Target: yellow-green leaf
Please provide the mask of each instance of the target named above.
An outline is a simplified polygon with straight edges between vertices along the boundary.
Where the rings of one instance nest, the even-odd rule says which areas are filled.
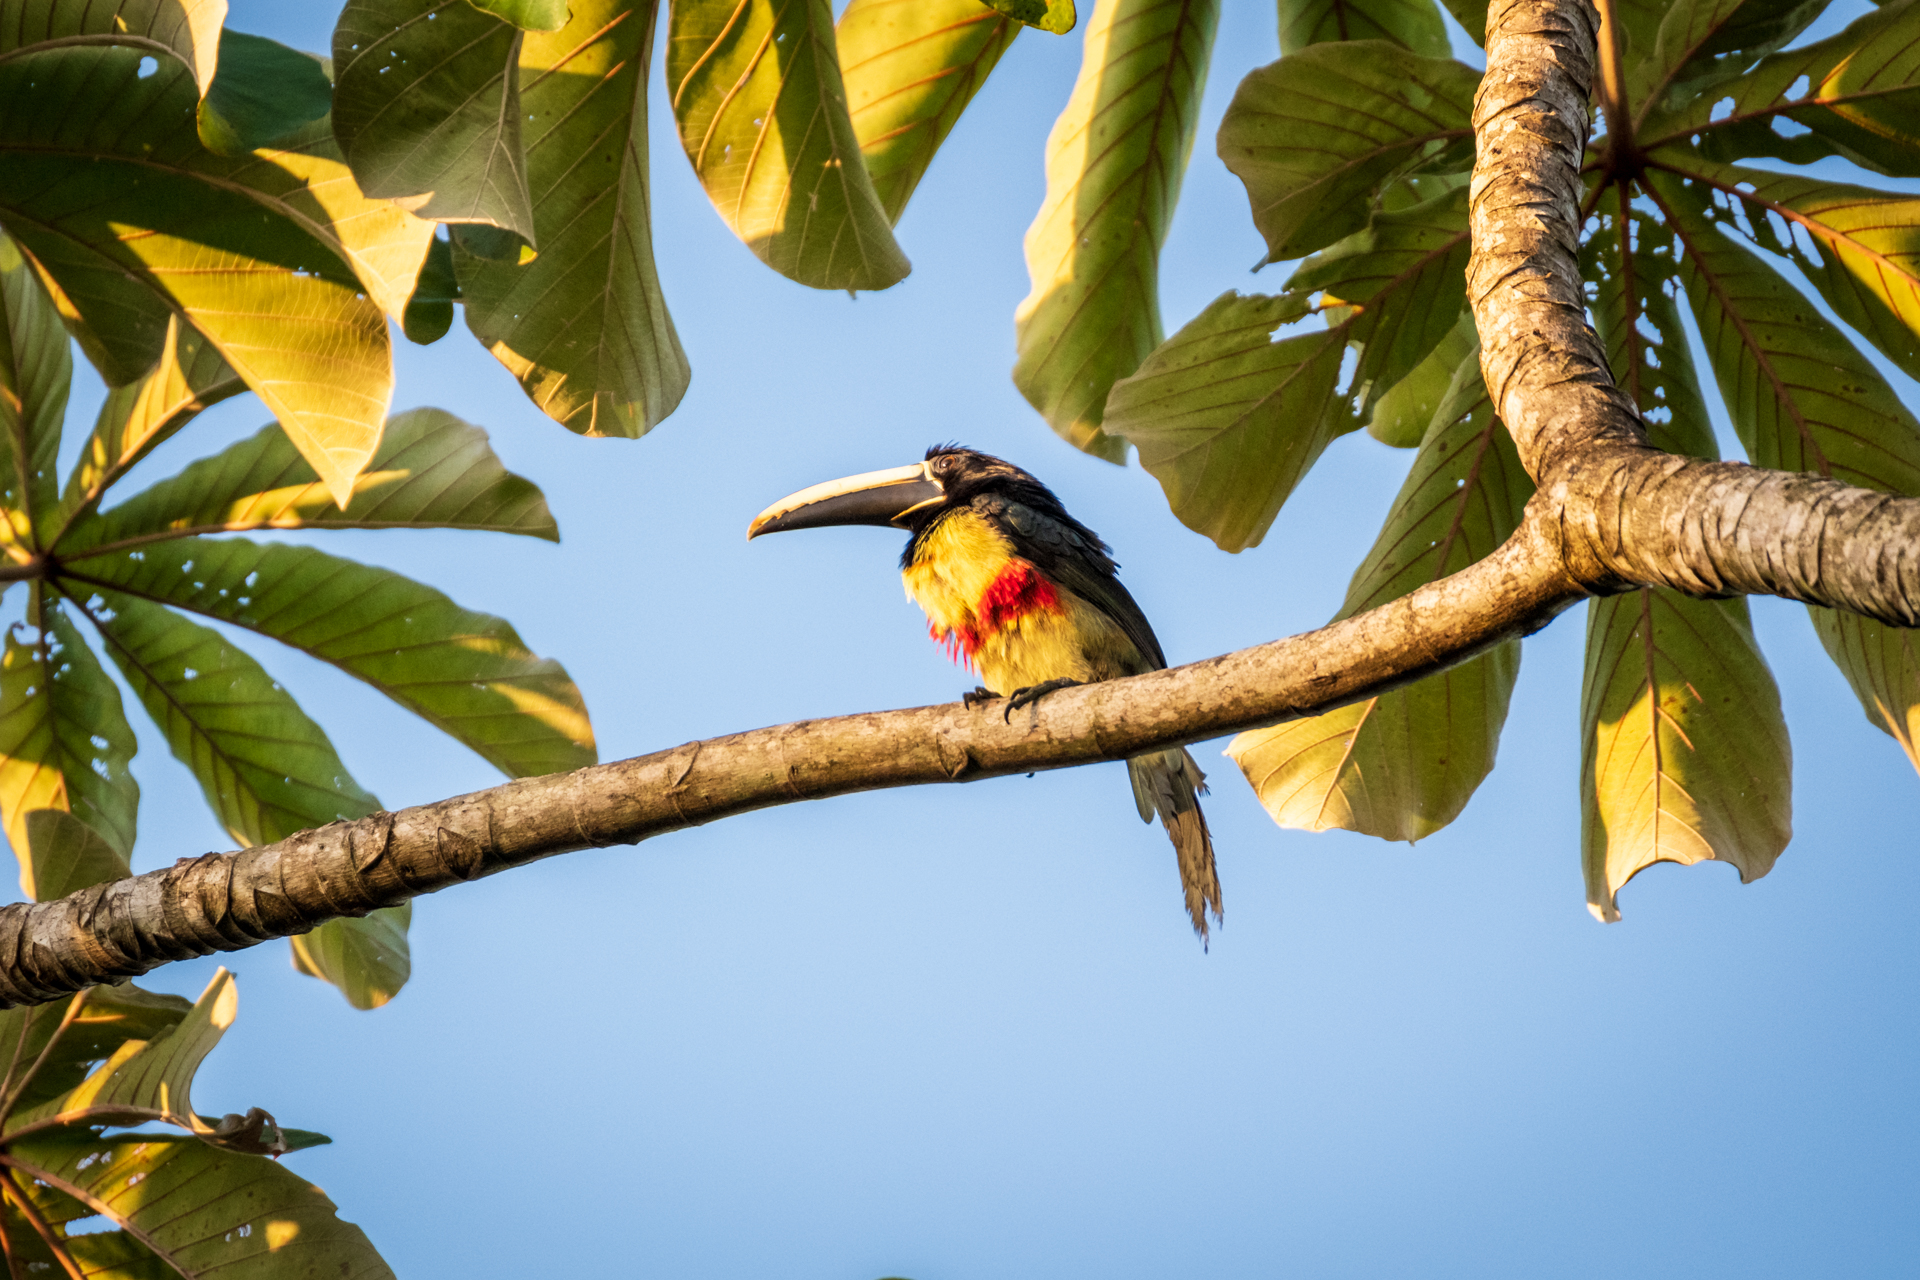
[[[1099,0],[1086,30],[1083,62],[1072,96],[1048,137],[1046,198],[1024,241],[1031,291],[1016,311],[1016,385],[1061,436],[1083,450],[1116,462],[1124,460],[1125,442],[1101,430],[1109,388],[1139,368],[1163,338],[1158,297],[1158,263],[1191,149],[1219,10],[1218,0]]]
[[[1510,640],[1471,660],[1396,690],[1329,713],[1238,735],[1228,749],[1277,824],[1309,830],[1350,829],[1388,839],[1415,841],[1451,823],[1492,768],[1520,659],[1520,643]],[[1458,371],[1370,554],[1355,575],[1338,619],[1387,603],[1487,556],[1516,529],[1532,487],[1503,426],[1495,419],[1479,375],[1476,348]]]
[[[904,278],[910,269],[862,161],[837,58],[831,7],[826,0],[677,0],[671,4],[666,62],[668,85],[684,151],[722,219],[758,257],[784,276],[818,288],[882,290]]]
[[[839,18],[836,35],[850,115],[875,192],[890,222],[896,223],[938,149],[1022,26],[979,0],[852,0]]]
[[[1451,53],[1445,25],[1435,0],[1278,0],[1280,46],[1283,54],[1292,54],[1313,44],[1358,40],[1385,40],[1424,57],[1445,58]]]
[[[122,879],[131,874],[129,859],[92,828],[62,809],[45,808],[28,812],[25,822],[26,878],[31,877],[30,897],[49,902],[90,886]]]
[[[384,1005],[392,999],[411,977],[410,954],[407,939],[412,910],[411,903],[377,909],[363,918],[335,919],[290,939],[294,967],[298,971],[327,982],[339,989],[353,1007],[367,1011]]]
[[[199,93],[205,94],[216,73],[220,38],[227,11],[227,0],[128,0],[76,3],[71,0],[8,0],[6,22],[0,25],[0,54],[10,53],[33,44],[83,37],[95,42],[118,40],[145,53],[161,53],[177,59],[193,73]]]
[[[591,436],[639,437],[674,410],[688,386],[689,369],[658,281],[651,238],[646,101],[655,7],[652,0],[573,0],[571,21],[555,34],[526,36],[519,61],[521,107],[526,115],[527,180],[541,253],[531,261],[491,260],[456,248],[454,256],[470,329],[517,378],[540,410],[570,429]]]
[[[318,58],[261,37],[223,29],[220,35],[218,72],[198,107],[199,135],[210,151],[234,157],[279,141],[302,128],[325,118],[331,109],[332,85]]]
[[[1457,369],[1477,350],[1478,338],[1471,312],[1463,311],[1453,328],[1424,360],[1377,399],[1366,424],[1368,432],[1381,442],[1399,448],[1417,447],[1451,386]]]
[[[28,540],[34,524],[54,508],[57,489],[57,458],[71,377],[71,360],[65,331],[51,299],[12,241],[0,233],[0,504],[12,511],[0,521],[0,541],[17,545]]]
[[[1074,0],[988,0],[993,9],[1025,25],[1033,26],[1053,34],[1064,34],[1072,30],[1077,20]]]

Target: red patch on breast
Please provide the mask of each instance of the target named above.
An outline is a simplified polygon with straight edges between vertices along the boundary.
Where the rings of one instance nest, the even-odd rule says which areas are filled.
[[[971,669],[980,647],[996,633],[1021,618],[1040,613],[1059,613],[1064,611],[1056,587],[1029,563],[1014,558],[1009,561],[988,587],[974,609],[974,625],[945,630],[933,623],[929,624],[929,635],[945,649],[952,661]]]

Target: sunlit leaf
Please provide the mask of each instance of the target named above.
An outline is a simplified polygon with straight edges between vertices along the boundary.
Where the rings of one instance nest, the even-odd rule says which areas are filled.
[[[1646,57],[1630,70],[1627,86],[1630,100],[1643,105],[1641,113],[1664,100],[1680,101],[1744,74],[1762,57],[1783,47],[1825,9],[1831,0],[1675,0],[1665,15]]]
[[[66,333],[52,301],[11,240],[0,234],[0,503],[15,512],[0,523],[0,542],[24,543],[35,522],[55,506],[57,457],[71,378],[71,362]]]
[[[201,139],[210,150],[234,157],[277,142],[303,127],[326,117],[331,108],[332,86],[318,58],[261,37],[223,29],[220,35],[218,71],[199,107],[198,123]]]
[[[526,30],[540,32],[553,32],[564,26],[568,20],[569,8],[568,0],[470,0],[476,8],[506,20]]]
[[[1520,660],[1520,643],[1510,640],[1473,659],[1394,691],[1331,712],[1239,735],[1228,748],[1270,814],[1282,826],[1316,830],[1346,828],[1389,839],[1415,841],[1451,823],[1492,768]],[[1503,427],[1494,417],[1479,374],[1476,348],[1434,415],[1432,425],[1369,556],[1356,572],[1338,619],[1384,604],[1487,556],[1516,529],[1533,488]]]
[[[1778,690],[1753,636],[1745,600],[1697,600],[1670,590],[1644,588],[1590,602],[1582,712],[1582,848],[1589,908],[1602,921],[1618,920],[1617,892],[1638,872],[1660,860],[1686,864],[1712,859],[1732,863],[1748,881],[1769,871],[1791,833],[1791,756]],[[1654,446],[1694,457],[1717,458],[1718,453],[1679,315],[1672,241],[1637,213],[1633,252],[1623,255],[1619,209],[1614,206],[1584,248],[1584,275],[1598,287],[1592,310],[1618,384],[1636,400]]]
[[[896,223],[942,142],[1021,28],[1019,24],[977,0],[852,0],[838,19],[836,34],[850,116],[877,196],[890,221]]]
[[[1255,223],[1269,245],[1268,262],[1296,258],[1333,243],[1367,226],[1373,198],[1388,180],[1412,171],[1465,172],[1473,162],[1471,109],[1480,73],[1455,61],[1420,57],[1383,41],[1315,45],[1251,73],[1239,86],[1220,126],[1218,146],[1221,159],[1246,185]]]
[[[270,800],[291,821],[297,807],[310,819],[254,839],[255,844],[347,814],[334,809],[372,803],[340,770],[318,730],[276,689],[269,695],[254,688],[244,670],[252,661],[230,650],[207,655],[205,663],[172,653],[189,645],[191,636],[152,625],[152,605],[130,615],[120,604],[124,591],[259,632],[342,668],[467,745],[510,776],[545,774],[594,762],[593,735],[579,691],[559,664],[531,653],[507,622],[462,608],[437,591],[384,569],[344,560],[307,547],[223,539],[155,543],[138,551],[77,560],[69,567],[73,581],[98,585],[121,616],[155,632],[143,647],[162,676],[181,686],[175,697],[195,696],[216,661],[237,666],[233,694],[199,694],[220,717],[250,695],[266,700],[262,710],[251,713],[260,728],[260,761],[283,759],[266,726],[278,726],[293,760],[307,760],[283,786],[277,777],[259,784],[262,797],[277,797],[297,783],[299,796]],[[188,661],[203,673],[197,680],[182,682],[175,672]],[[158,722],[166,708],[142,691]],[[186,745],[203,756],[219,743],[200,746],[196,739]],[[179,627],[211,637],[215,634],[174,618]],[[233,768],[250,768],[254,758],[243,755]],[[326,779],[336,779],[338,794],[326,791]]]
[[[402,200],[421,218],[498,227],[537,247],[521,138],[524,119],[516,67],[523,33],[515,25],[462,0],[347,0],[334,29],[332,47],[335,76],[332,130],[361,190],[369,197]]]
[[[43,810],[70,812],[107,842],[124,864],[135,842],[139,787],[127,769],[137,745],[123,710],[120,693],[60,608],[49,601],[41,606],[45,631],[35,640],[23,640],[17,631],[8,633],[0,663],[0,818],[20,864],[22,891],[30,899],[41,897],[39,860],[29,856],[28,815]]]
[[[1425,57],[1446,58],[1451,53],[1445,25],[1435,0],[1278,0],[1280,43],[1283,54],[1292,54],[1313,44],[1357,40],[1385,40]]]
[[[370,1010],[387,1004],[412,975],[407,935],[412,911],[410,902],[396,907],[379,908],[363,918],[336,919],[322,924],[309,933],[290,938],[295,969],[329,983],[339,989],[356,1009]]]
[[[1024,240],[1031,290],[1017,310],[1015,384],[1057,432],[1079,448],[1116,462],[1125,458],[1125,443],[1101,429],[1109,388],[1137,369],[1163,338],[1158,299],[1158,262],[1190,153],[1219,9],[1218,0],[1099,0],[1086,30],[1082,66],[1071,98],[1048,136],[1046,197]]]
[[[785,276],[816,288],[883,289],[903,279],[910,269],[862,161],[837,60],[831,7],[826,0],[677,0],[671,5],[666,63],[668,87],[684,150],[720,216],[758,257]]]
[[[558,541],[558,531],[539,488],[503,468],[482,430],[439,409],[420,409],[394,416],[383,435],[381,449],[357,481],[353,499],[340,510],[309,467],[276,428],[268,428],[154,485],[96,520],[79,526],[61,550],[83,573],[88,572],[86,554],[197,534],[268,528],[456,528],[514,533]]]
[[[10,1117],[32,1111],[75,1088],[127,1040],[153,1040],[179,1023],[193,1007],[185,997],[152,992],[129,983],[90,988],[79,1012],[70,1021],[66,1016],[74,998],[0,1012],[0,1056],[14,1063],[6,1087],[21,1089]]]
[[[1077,20],[1074,0],[987,0],[992,8],[1023,24],[1036,27],[1053,34],[1065,34],[1073,28]]]
[[[1346,345],[1339,331],[1321,330],[1270,340],[1274,330],[1305,315],[1305,303],[1294,295],[1243,297],[1229,290],[1148,357],[1137,374],[1116,384],[1108,407],[1107,430],[1138,448],[1142,465],[1160,481],[1174,515],[1224,548],[1234,552],[1259,543],[1290,492],[1344,424],[1329,411]]]
[[[69,0],[7,0],[7,20],[0,24],[0,55],[34,44],[83,37],[96,41],[114,40],[148,54],[159,54],[177,59],[193,73],[199,93],[205,93],[215,75],[222,27],[227,11],[226,0],[94,0],[84,4]]]
[[[689,370],[658,282],[651,239],[646,100],[654,18],[653,0],[573,0],[571,22],[555,34],[526,36],[519,60],[529,190],[541,253],[529,262],[489,260],[455,248],[453,253],[470,329],[518,379],[536,406],[569,429],[589,435],[639,437],[673,411],[688,386]]]

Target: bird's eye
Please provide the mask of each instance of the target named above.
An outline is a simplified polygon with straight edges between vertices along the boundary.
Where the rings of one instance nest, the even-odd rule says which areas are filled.
[[[933,466],[936,471],[944,473],[952,470],[954,459],[953,455],[941,455],[934,460]]]

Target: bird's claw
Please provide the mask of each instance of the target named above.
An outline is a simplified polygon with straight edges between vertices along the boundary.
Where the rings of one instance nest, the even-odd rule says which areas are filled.
[[[961,701],[966,708],[971,709],[995,700],[998,696],[983,686],[978,686],[974,690],[962,693]]]
[[[1007,705],[1003,714],[1003,721],[1009,723],[1012,711],[1037,703],[1043,696],[1060,689],[1077,686],[1085,682],[1068,678],[1060,678],[1017,689],[1007,698]]]

